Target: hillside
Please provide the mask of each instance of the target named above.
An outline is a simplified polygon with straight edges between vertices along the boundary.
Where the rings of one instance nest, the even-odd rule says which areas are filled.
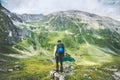
[[[25,22],[38,22],[45,16],[42,14],[23,14],[21,15],[16,15],[18,16]]]
[[[98,15],[85,12],[72,10],[70,11],[65,11],[57,12],[46,15],[41,15],[35,14],[37,15],[28,14],[24,15],[14,14],[14,15],[18,17],[11,18],[10,14],[14,13],[9,12],[9,14],[6,14],[6,10],[8,12],[5,8],[1,6],[0,9],[0,38],[1,42],[0,43],[0,79],[3,80],[19,80],[17,79],[24,80],[50,80],[49,71],[55,68],[55,62],[53,59],[53,49],[58,39],[62,40],[65,45],[66,52],[66,56],[64,58],[64,66],[67,66],[67,64],[71,64],[66,68],[70,68],[75,71],[73,75],[66,76],[66,80],[109,80],[117,80],[115,79],[120,77],[116,77],[116,73],[120,74],[119,73],[120,69],[120,64],[118,63],[120,60],[119,56],[120,54],[120,49],[119,51],[120,45],[120,22],[104,16],[98,16]],[[18,21],[21,20],[23,21]],[[15,24],[18,23],[20,24]]]
[[[119,49],[120,45],[120,36],[119,38],[120,34],[120,26],[119,21],[116,21],[110,18],[102,16],[103,17],[99,16],[98,16],[94,14],[90,14],[85,12],[77,11],[67,11],[63,12],[58,12],[51,14],[47,15],[43,21],[45,22],[42,25],[42,27],[46,29],[48,31],[62,31],[70,36],[70,34],[73,38],[77,38],[75,39],[79,41],[75,43],[77,43],[81,44],[85,42],[91,44],[96,45],[102,48],[103,48],[103,50],[107,49],[107,50],[112,52],[112,51],[118,54],[120,53]]]
[[[3,8],[4,7],[0,6],[0,24],[1,22],[0,27],[0,35],[1,39],[0,40],[1,42],[0,43],[3,44],[11,44],[15,42],[13,41],[17,42],[19,41],[19,38],[17,38],[18,34],[17,32],[18,30],[15,26],[15,24],[14,26],[11,20],[8,16],[9,15],[7,15],[3,12]],[[13,33],[12,34],[12,32],[13,32]],[[16,38],[16,41],[15,40]]]

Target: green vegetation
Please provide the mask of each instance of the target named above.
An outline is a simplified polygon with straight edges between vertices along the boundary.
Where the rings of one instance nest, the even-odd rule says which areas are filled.
[[[47,80],[51,79],[49,74],[50,70],[55,69],[55,63],[53,60],[53,53],[54,47],[57,41],[58,40],[62,40],[65,45],[66,57],[65,55],[64,61],[70,61],[74,65],[75,73],[66,77],[66,80],[113,80],[112,73],[114,72],[110,71],[104,69],[107,68],[120,69],[120,64],[117,62],[120,62],[119,50],[118,50],[120,46],[117,41],[120,38],[115,36],[120,36],[115,32],[113,32],[108,29],[100,29],[93,22],[93,24],[81,21],[75,17],[57,16],[58,15],[54,16],[50,16],[41,22],[37,23],[37,22],[28,23],[27,25],[23,25],[19,26],[24,28],[22,29],[28,29],[30,30],[30,34],[26,36],[27,37],[23,40],[13,45],[5,45],[3,46],[1,42],[0,47],[0,69],[13,69],[13,71],[4,72],[0,72],[0,79],[3,80]],[[22,68],[18,70],[14,70],[14,66],[15,66],[18,65],[22,66]],[[52,19],[50,18],[53,17]],[[92,27],[94,26],[95,28]]]
[[[94,65],[90,66],[92,65],[87,66],[83,65],[85,66],[81,65],[78,65],[75,67],[75,71],[77,71],[72,75],[66,77],[66,80],[114,80],[112,76],[110,76],[114,74],[112,73],[114,72],[106,70],[106,68],[111,68],[109,69],[114,68],[112,69],[116,68],[114,69],[119,68],[120,68],[120,63],[119,65],[120,58],[119,60],[120,57],[116,56],[113,56],[114,61],[113,59],[113,61],[108,63],[104,63],[104,64],[100,66],[98,65]]]
[[[16,65],[20,65],[24,67],[23,68],[19,70],[14,70],[13,72],[3,73],[0,72],[0,79],[7,80],[49,80],[50,76],[49,78],[49,71],[54,68],[54,66],[52,62],[48,59],[44,57],[43,56],[39,57],[41,55],[35,55],[37,56],[33,56],[28,58],[17,60],[13,63],[8,63],[5,65],[0,65],[2,69],[2,67],[5,68],[12,68]]]

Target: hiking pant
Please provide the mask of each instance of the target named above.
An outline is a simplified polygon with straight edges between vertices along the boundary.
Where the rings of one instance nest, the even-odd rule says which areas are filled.
[[[56,62],[56,71],[59,71],[59,61],[60,63],[60,70],[62,73],[63,69],[63,55],[57,55],[55,56]]]

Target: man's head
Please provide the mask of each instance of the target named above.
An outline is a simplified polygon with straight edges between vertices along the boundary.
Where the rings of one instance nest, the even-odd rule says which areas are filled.
[[[57,41],[58,43],[63,41],[60,40]]]

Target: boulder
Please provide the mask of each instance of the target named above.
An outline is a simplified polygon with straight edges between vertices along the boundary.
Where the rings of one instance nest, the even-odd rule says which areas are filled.
[[[14,70],[12,69],[8,69],[9,72],[12,72]]]
[[[8,73],[6,72],[8,72],[8,69],[6,69],[0,68],[0,72]]]
[[[74,72],[75,72],[73,67],[75,67],[71,64],[73,63],[65,62],[63,64],[63,72],[56,72],[56,70],[51,70],[50,72],[50,76],[52,80],[65,80],[65,78],[66,76],[74,74]]]
[[[116,72],[114,72],[114,75],[112,75],[115,80],[120,80],[120,71]]]
[[[14,70],[19,70],[23,69],[23,66],[19,65],[15,65],[14,68]]]
[[[52,80],[65,80],[65,74],[60,72],[55,72],[57,71],[53,70],[51,71],[50,72],[50,76]]]

